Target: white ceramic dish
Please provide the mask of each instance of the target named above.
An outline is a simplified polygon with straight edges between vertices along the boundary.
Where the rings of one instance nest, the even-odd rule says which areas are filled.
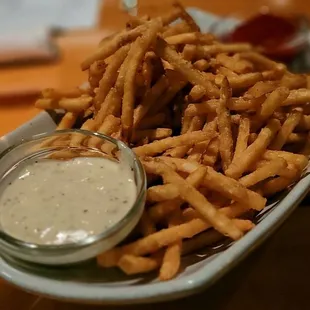
[[[300,181],[288,192],[283,195],[279,200],[272,203],[262,212],[257,217],[257,226],[239,241],[227,248],[223,246],[208,252],[201,251],[196,254],[184,258],[182,271],[177,278],[167,282],[160,282],[154,279],[154,275],[144,276],[127,277],[117,270],[98,269],[94,262],[90,262],[81,266],[77,266],[64,269],[47,268],[25,265],[0,257],[0,276],[10,282],[28,291],[55,298],[87,303],[129,304],[147,302],[154,302],[183,297],[192,294],[209,286],[231,269],[275,231],[297,206],[310,189],[310,166],[308,170]],[[0,151],[24,137],[24,138],[40,132],[54,130],[55,124],[47,112],[42,112],[33,120],[0,140]]]
[[[184,297],[204,289],[212,284],[236,265],[276,230],[297,206],[310,189],[310,166],[303,177],[290,191],[286,193],[278,200],[268,205],[256,218],[257,226],[240,240],[229,247],[222,246],[208,251],[201,251],[195,255],[185,257],[182,262],[182,271],[177,278],[167,282],[158,282],[153,275],[129,277],[123,275],[120,271],[112,269],[108,270],[97,268],[93,261],[85,265],[62,269],[52,269],[24,266],[0,257],[0,276],[10,282],[28,291],[58,299],[62,299],[85,303],[112,304],[130,304],[148,302],[155,302]],[[47,113],[43,112],[34,119],[8,135],[0,139],[0,151],[21,139],[41,132],[54,130],[55,124],[52,119]],[[220,19],[213,15],[194,9],[188,9],[204,31],[210,27],[216,25],[215,32],[220,33],[229,27],[235,26],[237,21],[233,19],[226,19],[224,23],[215,23]]]

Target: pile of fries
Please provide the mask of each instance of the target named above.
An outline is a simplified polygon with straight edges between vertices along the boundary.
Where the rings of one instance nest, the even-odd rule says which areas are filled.
[[[44,90],[36,106],[43,109],[63,109],[67,111],[56,129],[72,128],[82,121],[81,129],[99,132],[122,140],[132,147],[143,163],[148,179],[147,199],[144,214],[131,240],[98,256],[98,264],[103,267],[118,267],[129,275],[159,270],[159,280],[168,280],[176,276],[180,268],[181,256],[191,253],[228,237],[236,241],[254,227],[253,212],[262,210],[266,204],[266,198],[278,193],[298,180],[307,165],[310,151],[310,78],[306,75],[290,74],[285,65],[273,61],[260,54],[248,44],[221,44],[211,33],[203,34],[193,20],[180,4],[176,4],[168,15],[152,19],[146,16],[129,20],[125,29],[102,40],[97,50],[82,63],[81,70],[88,70],[90,86],[86,89],[78,89],[65,93],[50,89]],[[93,138],[86,140],[77,134],[70,141],[71,146],[85,145],[98,148],[99,139]],[[103,144],[103,152],[113,152],[106,149]]]

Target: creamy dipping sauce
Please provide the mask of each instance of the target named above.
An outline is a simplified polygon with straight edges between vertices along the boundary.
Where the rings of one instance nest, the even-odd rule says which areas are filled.
[[[13,170],[1,184],[0,193],[0,221],[2,229],[8,234],[20,240],[38,244],[62,244],[80,241],[91,235],[100,234],[122,219],[135,203],[137,192],[133,174],[130,168],[108,159],[91,157],[66,160],[56,160],[44,159],[26,164]]]

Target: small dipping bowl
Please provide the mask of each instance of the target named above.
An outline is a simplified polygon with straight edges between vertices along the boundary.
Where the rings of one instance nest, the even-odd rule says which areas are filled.
[[[6,149],[0,156],[0,185],[4,183],[7,176],[20,166],[36,159],[45,159],[47,158],[64,160],[79,157],[100,157],[105,160],[105,158],[113,156],[113,159],[128,165],[133,172],[134,179],[137,190],[136,198],[134,203],[126,214],[121,220],[99,234],[89,236],[80,241],[55,245],[44,245],[25,242],[17,239],[8,234],[0,227],[0,247],[1,255],[28,262],[46,265],[62,265],[79,263],[95,257],[99,254],[113,247],[126,238],[137,224],[142,214],[144,208],[146,193],[146,177],[142,164],[130,148],[120,141],[101,134],[82,130],[62,130],[56,132],[40,134]],[[96,139],[95,147],[87,146],[90,139]],[[73,146],[72,142],[75,138],[79,141]],[[42,212],[44,212],[44,203],[42,206]]]

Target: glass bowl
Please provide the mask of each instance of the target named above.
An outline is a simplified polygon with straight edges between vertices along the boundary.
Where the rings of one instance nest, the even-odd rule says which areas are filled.
[[[82,130],[63,130],[55,132],[40,134],[6,149],[0,156],[0,185],[5,183],[5,178],[20,165],[25,163],[30,160],[46,158],[61,159],[67,159],[75,157],[88,157],[92,156],[104,158],[108,156],[129,166],[133,172],[137,190],[137,194],[135,202],[124,217],[109,228],[97,235],[91,235],[80,241],[57,245],[44,245],[25,242],[17,239],[8,234],[0,227],[0,247],[1,255],[28,262],[49,265],[59,265],[79,263],[95,257],[100,253],[105,251],[113,247],[127,237],[137,224],[142,214],[144,208],[146,193],[146,176],[142,165],[139,160],[129,147],[120,141],[101,134]]]

